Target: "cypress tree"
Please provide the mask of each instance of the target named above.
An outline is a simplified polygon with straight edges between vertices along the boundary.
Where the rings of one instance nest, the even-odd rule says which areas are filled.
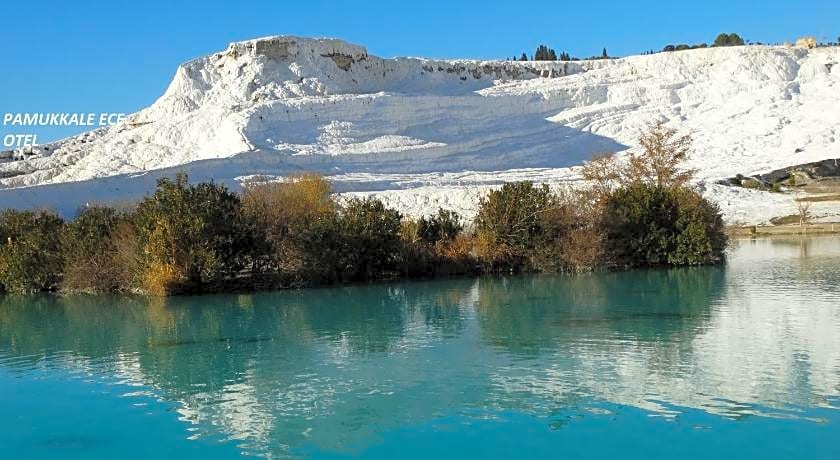
[[[535,54],[534,52],[533,60],[538,61],[557,61],[557,56],[555,49],[550,48],[543,44],[540,44],[536,49]]]

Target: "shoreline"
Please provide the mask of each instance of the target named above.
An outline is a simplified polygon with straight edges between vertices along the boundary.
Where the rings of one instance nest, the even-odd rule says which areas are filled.
[[[785,236],[804,236],[827,235],[840,235],[840,222],[828,222],[826,223],[809,224],[803,227],[797,224],[771,225],[763,226],[733,226],[724,228],[726,233],[730,238],[749,238],[762,237]]]

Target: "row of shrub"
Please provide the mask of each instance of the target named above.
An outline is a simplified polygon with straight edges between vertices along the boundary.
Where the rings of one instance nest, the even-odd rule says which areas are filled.
[[[329,182],[317,175],[303,175],[284,182],[247,184],[241,195],[215,183],[189,184],[186,175],[160,180],[154,193],[126,212],[107,207],[87,207],[68,223],[49,211],[3,211],[0,215],[0,289],[7,292],[26,293],[57,290],[80,292],[140,292],[154,295],[215,290],[293,287],[403,277],[504,272],[573,272],[639,266],[708,264],[721,261],[726,241],[718,209],[685,185],[691,173],[678,168],[687,153],[687,138],[675,137],[675,132],[658,125],[641,139],[645,152],[623,163],[610,156],[597,157],[583,168],[590,189],[553,191],[547,186],[524,182],[506,184],[482,199],[475,220],[467,224],[456,213],[444,210],[416,220],[404,217],[375,198],[338,200],[331,192]]]
[[[656,54],[660,52],[670,52],[687,50],[700,49],[711,47],[741,46],[745,44],[745,40],[736,33],[722,33],[717,36],[712,44],[702,43],[692,45],[683,43],[681,44],[669,44],[663,47],[661,51],[650,50],[640,53],[643,55],[649,55]],[[754,43],[759,45],[762,43]]]

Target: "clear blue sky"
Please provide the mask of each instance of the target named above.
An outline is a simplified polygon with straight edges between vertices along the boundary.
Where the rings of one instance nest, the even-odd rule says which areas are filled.
[[[148,105],[164,91],[178,64],[192,58],[224,49],[232,41],[276,34],[338,37],[367,47],[370,53],[385,57],[404,56],[503,58],[526,51],[530,54],[539,42],[578,56],[598,55],[605,46],[611,55],[635,54],[669,44],[711,42],[719,31],[735,32],[752,41],[780,42],[808,34],[832,42],[840,35],[840,0],[815,0],[808,2],[766,0],[760,1],[707,0],[700,2],[625,1],[576,2],[542,1],[464,1],[442,0],[374,2],[352,1],[201,1],[157,0],[85,2],[8,0],[0,10],[0,38],[3,64],[0,69],[0,112],[132,112]],[[51,129],[28,130],[40,134],[40,142],[75,131]],[[0,126],[0,135],[21,131]]]

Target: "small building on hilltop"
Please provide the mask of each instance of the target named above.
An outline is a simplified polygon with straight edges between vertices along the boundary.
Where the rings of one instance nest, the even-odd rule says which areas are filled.
[[[796,40],[795,46],[799,48],[813,49],[817,47],[817,40],[813,37],[808,36],[806,37],[801,37]]]

